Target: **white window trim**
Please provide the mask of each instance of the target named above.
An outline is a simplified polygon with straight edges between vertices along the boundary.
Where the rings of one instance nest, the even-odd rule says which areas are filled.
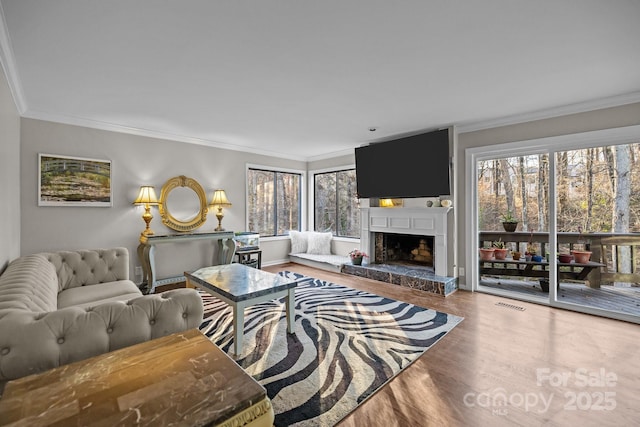
[[[307,218],[307,204],[304,200],[308,199],[306,187],[307,187],[307,171],[303,170],[293,169],[248,163],[246,163],[245,168],[245,230],[249,228],[248,222],[249,218],[249,204],[248,183],[247,177],[249,169],[258,169],[272,172],[276,172],[300,174],[301,178],[300,187],[300,227],[302,231],[306,230]],[[267,241],[288,239],[288,236],[265,236],[260,239]]]

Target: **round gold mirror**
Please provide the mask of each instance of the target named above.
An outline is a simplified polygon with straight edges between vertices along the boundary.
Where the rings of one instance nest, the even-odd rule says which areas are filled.
[[[196,180],[183,176],[178,176],[170,179],[163,185],[160,196],[159,205],[159,211],[163,224],[172,229],[181,232],[188,232],[194,230],[203,225],[206,220],[208,209],[207,199],[206,194],[203,188]]]

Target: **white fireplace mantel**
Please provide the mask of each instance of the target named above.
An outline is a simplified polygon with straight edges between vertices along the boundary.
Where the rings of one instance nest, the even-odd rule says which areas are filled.
[[[374,242],[373,233],[378,232],[430,236],[434,236],[434,266],[436,276],[454,277],[454,228],[453,208],[436,207],[424,208],[391,208],[371,207],[363,209],[361,213],[362,217],[361,243],[362,249],[374,253]]]

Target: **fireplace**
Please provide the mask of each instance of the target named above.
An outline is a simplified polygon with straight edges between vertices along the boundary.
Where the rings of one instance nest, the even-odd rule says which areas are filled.
[[[377,264],[396,264],[427,267],[433,269],[433,236],[428,236],[405,234],[376,232],[374,235],[374,262]]]
[[[360,266],[345,264],[342,268],[342,272],[446,296],[456,291],[458,287],[457,280],[454,276],[455,264],[455,234],[452,208],[439,207],[423,208],[386,208],[361,206],[361,234],[360,249],[372,255],[368,264]]]
[[[431,263],[436,275],[446,277],[453,277],[455,263],[454,249],[455,245],[454,232],[454,223],[452,213],[452,208],[437,207],[427,208],[388,208],[372,207],[367,209],[362,209],[361,249],[368,253],[376,254],[376,235],[380,233],[389,233],[399,235],[419,236],[419,239],[427,240],[432,259]],[[375,258],[369,262],[378,263]]]

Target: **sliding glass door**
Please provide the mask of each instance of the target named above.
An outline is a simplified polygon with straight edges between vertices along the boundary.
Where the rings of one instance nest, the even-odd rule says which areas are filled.
[[[467,183],[471,198],[467,218],[473,227],[472,248],[467,249],[467,263],[474,290],[621,319],[640,322],[640,127],[625,132],[604,131],[530,141],[467,150],[467,170],[474,173]]]
[[[558,272],[557,301],[597,311],[602,310],[623,315],[636,316],[640,315],[640,212],[640,143],[614,145],[600,145],[587,148],[556,151],[555,158],[556,237],[558,244],[558,258],[563,258]]]
[[[478,206],[478,234],[480,258],[480,289],[531,300],[540,300],[547,299],[548,268],[544,264],[548,247],[549,223],[549,168],[548,153],[522,153],[522,155],[481,159],[476,162]]]

